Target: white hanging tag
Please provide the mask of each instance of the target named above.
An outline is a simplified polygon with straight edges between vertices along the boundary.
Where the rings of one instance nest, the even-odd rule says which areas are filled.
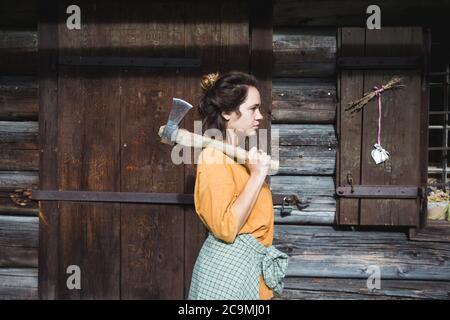
[[[371,152],[372,157],[377,165],[389,159],[389,152],[387,151],[377,143],[374,146],[375,149]]]

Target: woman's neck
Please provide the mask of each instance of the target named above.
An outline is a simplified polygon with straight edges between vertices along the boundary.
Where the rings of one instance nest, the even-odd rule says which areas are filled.
[[[238,136],[234,130],[227,129],[226,132],[226,142],[231,145],[234,146],[238,146],[239,141],[239,137]]]

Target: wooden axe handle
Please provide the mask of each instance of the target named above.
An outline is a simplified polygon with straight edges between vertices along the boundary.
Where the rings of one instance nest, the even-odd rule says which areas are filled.
[[[235,147],[229,144],[203,136],[193,133],[184,129],[178,129],[176,139],[175,137],[175,142],[181,145],[189,147],[202,148],[211,147],[223,152],[231,158],[237,158],[243,164],[248,158],[248,152],[240,147]],[[271,160],[270,163],[270,175],[276,174],[279,169],[279,161]],[[159,130],[159,136],[161,136],[165,126],[161,126]]]

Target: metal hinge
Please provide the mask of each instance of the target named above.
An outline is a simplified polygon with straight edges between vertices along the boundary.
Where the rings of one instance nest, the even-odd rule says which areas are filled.
[[[198,68],[201,64],[200,59],[196,58],[156,58],[134,57],[103,56],[102,56],[59,56],[59,64],[62,65],[87,66],[105,66],[128,67],[137,67],[160,68]]]
[[[194,204],[194,199],[193,194],[175,193],[155,193],[133,192],[119,192],[97,191],[73,190],[33,190],[31,197],[32,200],[47,201],[60,201],[83,202],[101,202],[124,203],[136,203],[159,204],[168,204],[189,205]]]
[[[420,68],[423,64],[423,56],[401,56],[399,57],[342,57],[338,58],[337,63],[338,68],[342,69],[359,70],[399,69],[413,69]]]
[[[336,189],[336,195],[340,197],[357,198],[384,198],[407,199],[413,199],[419,197],[419,187],[415,186],[389,185],[352,185],[350,186],[341,186]]]

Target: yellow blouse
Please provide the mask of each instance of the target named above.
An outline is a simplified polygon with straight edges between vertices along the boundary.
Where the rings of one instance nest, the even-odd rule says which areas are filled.
[[[213,148],[204,148],[200,154],[198,161],[194,194],[195,209],[202,222],[215,237],[227,243],[232,243],[237,235],[235,234],[236,226],[235,216],[231,207],[234,202],[247,183],[250,175],[246,167],[238,163],[223,153]],[[245,223],[237,234],[250,233],[265,246],[268,247],[273,243],[274,215],[271,190],[268,185],[264,183],[253,208]],[[273,291],[265,284],[261,273],[260,280],[260,298],[264,300],[272,299],[273,295]]]

